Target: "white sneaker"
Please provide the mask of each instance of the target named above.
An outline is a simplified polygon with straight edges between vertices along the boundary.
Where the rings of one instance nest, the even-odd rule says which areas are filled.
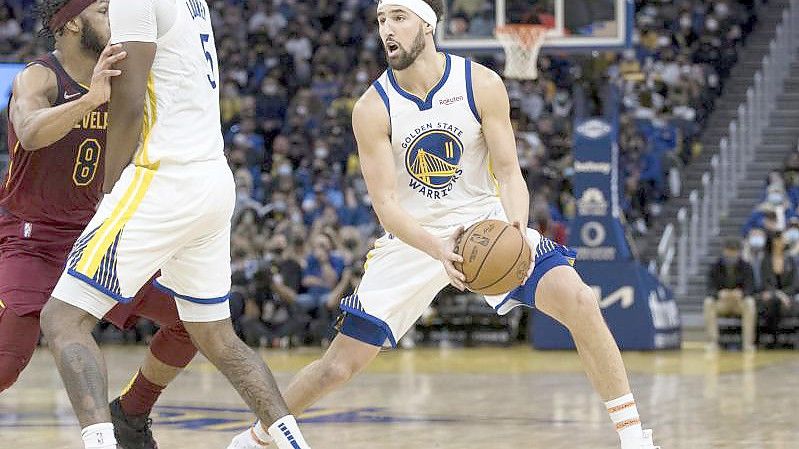
[[[660,449],[660,446],[654,446],[653,439],[653,431],[650,429],[644,429],[643,432],[643,441],[641,445],[641,449]]]
[[[269,442],[257,441],[251,427],[250,427],[233,438],[227,449],[271,449],[275,446]]]

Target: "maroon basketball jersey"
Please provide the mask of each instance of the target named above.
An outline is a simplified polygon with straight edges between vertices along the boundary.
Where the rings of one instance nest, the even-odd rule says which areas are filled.
[[[82,230],[94,214],[96,205],[100,198],[104,172],[103,165],[107,123],[107,105],[103,105],[84,117],[65,137],[51,145],[35,151],[26,151],[18,140],[12,122],[8,122],[8,146],[11,156],[7,178],[0,187],[0,207],[12,215],[27,222],[44,224],[60,228]],[[55,56],[51,53],[34,60],[31,64],[39,64],[52,70],[56,75],[58,87],[58,97],[53,107],[76,100],[87,93],[86,89],[70,77]]]

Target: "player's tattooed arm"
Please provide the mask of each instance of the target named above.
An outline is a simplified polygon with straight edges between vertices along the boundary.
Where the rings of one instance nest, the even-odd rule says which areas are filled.
[[[475,98],[482,121],[482,128],[486,141],[491,159],[493,172],[499,185],[500,198],[509,221],[523,229],[528,226],[529,204],[529,192],[519,165],[514,132],[510,119],[510,105],[508,95],[503,81],[494,71],[473,62]]]
[[[66,136],[84,116],[108,101],[108,97],[103,95],[102,83],[108,84],[109,78],[118,75],[118,71],[111,68],[113,64],[124,58],[125,54],[117,47],[108,47],[102,54],[95,69],[90,92],[75,100],[56,106],[51,106],[58,101],[59,91],[55,72],[39,64],[33,64],[22,71],[16,78],[13,84],[13,93],[9,107],[9,116],[21,145],[24,150],[35,151],[51,145]]]
[[[148,118],[152,123],[156,118],[156,112],[152,105],[155,101],[155,92],[148,88],[148,81],[156,50],[156,44],[149,42],[123,42],[122,47],[128,57],[118,63],[117,67],[122,73],[111,82],[111,100],[109,104],[109,122],[105,166],[104,193],[109,193],[125,168],[131,163],[138,148],[143,129],[143,123],[145,104],[148,104]],[[149,161],[141,161],[144,165]]]

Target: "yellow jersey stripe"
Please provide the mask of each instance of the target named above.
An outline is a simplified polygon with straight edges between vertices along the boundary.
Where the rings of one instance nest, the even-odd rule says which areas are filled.
[[[87,274],[88,268],[100,249],[100,245],[107,235],[111,232],[113,225],[123,213],[125,206],[135,194],[140,187],[143,178],[143,174],[137,167],[133,180],[127,189],[120,202],[115,207],[111,214],[103,223],[89,242],[84,250],[81,258],[76,265],[76,271]]]
[[[489,156],[488,165],[488,170],[494,184],[495,188],[495,196],[500,197],[500,188],[499,183],[497,179],[493,170],[493,164],[491,159]]]
[[[16,154],[20,146],[20,142],[18,141],[15,146],[11,154],[11,155],[8,168],[7,179],[5,186],[7,188],[10,186],[13,166],[14,162],[14,157]]]
[[[365,262],[363,266],[364,268],[364,272],[367,270],[371,259],[373,258],[376,253],[377,249],[381,246],[379,246],[376,241],[373,248],[367,253]]]
[[[121,230],[134,214],[144,197],[155,174],[154,170],[137,166],[133,181],[123,197],[107,220],[103,223],[89,243],[76,267],[78,272],[90,278],[94,276],[108,248]]]
[[[136,166],[151,166],[148,153],[149,141],[151,133],[157,119],[157,97],[155,91],[154,80],[152,73],[148,76],[147,89],[147,97],[143,119],[142,134],[143,138],[141,147],[135,159]]]
[[[6,308],[5,304],[1,299],[0,302],[0,308]]]

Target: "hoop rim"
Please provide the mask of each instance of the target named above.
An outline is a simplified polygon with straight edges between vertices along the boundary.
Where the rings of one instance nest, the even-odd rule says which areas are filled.
[[[540,24],[508,24],[496,26],[494,33],[500,41],[502,37],[510,37],[514,44],[528,48],[543,45],[548,32],[554,29]]]

